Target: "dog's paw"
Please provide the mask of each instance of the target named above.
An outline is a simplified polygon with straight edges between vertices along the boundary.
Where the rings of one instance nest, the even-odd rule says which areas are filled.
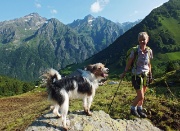
[[[90,111],[84,111],[87,116],[92,116],[92,112]]]
[[[54,106],[50,106],[50,110],[49,108],[50,112],[52,109],[53,111],[55,107]]]
[[[64,129],[62,130],[67,131],[71,129],[72,128],[68,126],[62,128]]]
[[[61,118],[62,116],[59,114],[57,114],[57,117]]]
[[[61,118],[61,114],[58,114],[60,113],[55,110],[53,110],[53,114],[58,117]]]
[[[90,111],[88,111],[87,114],[88,116],[92,116],[92,112]]]

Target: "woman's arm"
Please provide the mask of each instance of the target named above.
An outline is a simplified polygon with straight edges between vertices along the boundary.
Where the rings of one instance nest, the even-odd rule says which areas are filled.
[[[133,61],[133,58],[129,58],[129,59],[126,66],[124,71],[121,75],[120,77],[122,78],[126,75],[126,71],[127,73]]]

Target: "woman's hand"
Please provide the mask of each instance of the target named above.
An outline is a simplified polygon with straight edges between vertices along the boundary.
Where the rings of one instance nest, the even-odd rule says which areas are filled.
[[[150,71],[148,75],[149,75],[149,83],[152,83],[153,81],[152,73]]]
[[[126,76],[126,71],[124,71],[120,76],[121,79],[124,78],[125,74]]]

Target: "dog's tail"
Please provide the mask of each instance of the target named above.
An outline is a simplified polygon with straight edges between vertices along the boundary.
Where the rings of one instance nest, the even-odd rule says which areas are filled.
[[[42,86],[47,88],[48,93],[50,100],[51,98],[51,96],[53,88],[53,83],[56,81],[61,79],[61,76],[57,70],[50,68],[52,69],[49,69],[41,76],[42,80]]]

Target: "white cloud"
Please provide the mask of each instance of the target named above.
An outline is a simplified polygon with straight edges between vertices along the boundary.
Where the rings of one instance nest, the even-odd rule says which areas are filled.
[[[41,4],[39,3],[35,3],[35,7],[37,8],[41,8]]]
[[[96,2],[94,2],[91,6],[90,10],[92,11],[90,12],[97,13],[103,10],[105,6],[109,3],[109,0],[96,0]]]
[[[51,11],[52,14],[57,14],[57,10],[53,9]]]

